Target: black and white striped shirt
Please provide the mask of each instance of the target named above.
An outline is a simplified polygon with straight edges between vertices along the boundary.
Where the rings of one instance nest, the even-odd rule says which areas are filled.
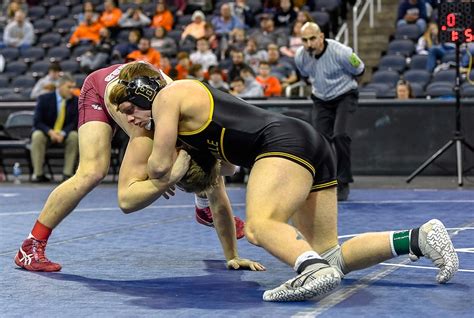
[[[355,54],[351,48],[334,40],[325,39],[325,48],[319,56],[312,56],[301,46],[297,51],[295,57],[295,62],[298,69],[302,76],[308,77],[312,85],[312,93],[319,99],[329,101],[359,87],[354,77],[362,74],[365,66],[361,59]]]

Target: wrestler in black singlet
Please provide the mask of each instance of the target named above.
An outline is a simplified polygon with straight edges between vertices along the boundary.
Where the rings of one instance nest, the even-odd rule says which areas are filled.
[[[308,170],[314,177],[312,191],[337,185],[334,155],[327,140],[313,129],[311,125],[301,120],[265,110],[252,105],[240,99],[199,82],[209,94],[211,103],[210,112],[208,120],[200,129],[189,132],[179,132],[178,139],[189,147],[202,151],[207,151],[217,158],[239,166],[250,168],[256,160],[268,157],[278,157],[285,158],[299,164]]]

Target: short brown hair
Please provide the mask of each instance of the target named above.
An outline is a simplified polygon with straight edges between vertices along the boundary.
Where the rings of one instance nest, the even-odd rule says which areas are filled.
[[[187,149],[184,147],[191,156],[191,161],[188,170],[184,176],[176,185],[184,191],[187,192],[202,193],[211,189],[217,185],[220,174],[220,163],[216,158],[211,155],[193,150]]]
[[[165,79],[162,76],[160,71],[148,63],[140,61],[130,63],[123,68],[120,72],[118,78],[125,81],[129,82],[136,78],[141,76],[154,77],[158,77],[159,81],[163,81],[163,87],[166,83]],[[109,99],[112,104],[117,106],[126,98],[127,94],[126,90],[127,86],[121,83],[117,83],[112,89],[110,93]]]

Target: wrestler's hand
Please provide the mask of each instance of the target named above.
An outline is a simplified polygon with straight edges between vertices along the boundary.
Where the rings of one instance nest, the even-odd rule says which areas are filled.
[[[186,173],[189,167],[191,157],[187,152],[183,150],[179,150],[177,157],[171,169],[170,177],[169,180],[170,184],[174,184],[178,182]]]
[[[175,186],[170,186],[162,195],[164,198],[168,200],[171,197],[175,195]]]
[[[246,270],[250,269],[252,271],[265,271],[266,269],[263,265],[258,262],[252,261],[253,260],[238,258],[239,257],[232,259],[227,262],[227,268],[237,270],[241,269],[242,270]]]

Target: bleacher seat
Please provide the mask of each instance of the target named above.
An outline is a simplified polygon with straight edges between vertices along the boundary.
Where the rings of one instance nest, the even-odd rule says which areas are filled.
[[[431,73],[425,70],[420,70],[416,69],[414,70],[410,70],[406,71],[403,75],[403,78],[412,84],[416,83],[424,87],[427,85],[431,78]]]
[[[24,100],[24,97],[19,93],[10,92],[10,93],[5,94],[1,96],[0,95],[1,100],[6,101],[17,101]]]
[[[127,29],[123,29],[119,31],[116,38],[117,43],[119,43],[128,42],[128,38],[129,34],[130,31]]]
[[[433,76],[432,82],[450,82],[452,86],[453,85],[455,81],[456,75],[456,70],[454,69],[449,69],[447,70],[443,70],[436,73]]]
[[[177,17],[177,19],[175,21],[175,28],[177,29],[181,29],[181,28],[186,26],[192,22],[192,15],[187,14],[189,15],[184,15]]]
[[[60,34],[52,32],[49,32],[44,34],[39,38],[38,44],[42,47],[46,49],[52,47],[58,46],[61,42],[62,38]]]
[[[44,18],[46,19],[40,19],[33,21],[34,31],[37,37],[41,36],[43,34],[48,32],[52,30],[53,24],[53,22],[48,18]]]
[[[466,82],[461,85],[461,96],[465,97],[474,98],[474,84],[473,84]]]
[[[10,85],[15,91],[15,92],[19,92],[23,89],[27,88],[31,88],[35,85],[36,81],[35,79],[27,75],[22,75],[12,79],[12,81]]]
[[[46,7],[51,7],[58,4],[61,1],[59,0],[43,0],[41,1],[41,5],[42,5]]]
[[[436,83],[431,83],[427,86],[426,91],[426,95],[429,96],[433,97],[450,96],[454,96],[454,92],[452,83],[446,82],[434,82]]]
[[[79,63],[75,60],[67,60],[60,62],[61,69],[65,72],[69,72],[69,73],[73,74],[79,71]]]
[[[65,60],[69,58],[71,54],[69,48],[65,46],[56,46],[58,47],[53,47],[48,50],[47,56],[50,60],[51,61],[60,61]]]
[[[35,20],[43,18],[46,12],[46,9],[42,6],[30,6],[28,10],[28,17],[31,22],[34,22]]]
[[[69,13],[73,18],[77,18],[77,16],[83,12],[83,5],[81,4],[76,4],[78,5],[74,5],[70,10],[70,13]]]
[[[398,26],[395,33],[395,39],[407,39],[416,42],[421,35],[421,33],[419,27],[415,24],[407,24],[399,26]]]
[[[135,8],[138,6],[134,3],[120,3],[119,8],[123,11],[121,12],[125,12],[127,11],[131,8]]]
[[[426,55],[413,55],[409,64],[409,68],[412,69],[417,69],[426,70],[427,58],[429,57]]]
[[[394,40],[389,43],[388,48],[387,54],[400,54],[406,56],[411,56],[415,50],[415,44],[410,40],[406,40],[401,39],[397,40]]]
[[[74,74],[73,76],[75,80],[77,88],[78,87],[82,87],[83,83],[84,83],[85,79],[87,76],[86,74]]]
[[[314,21],[315,22],[320,26],[320,28],[327,37],[328,35],[329,30],[329,26],[330,18],[329,13],[320,11],[312,11],[314,12],[310,12],[310,14]]]
[[[0,88],[6,87],[9,86],[10,78],[8,76],[4,76],[2,73],[0,76]]]
[[[69,12],[69,8],[68,7],[64,5],[59,4],[51,7],[49,9],[46,15],[52,20],[55,21],[59,20],[68,16]]]
[[[65,35],[70,34],[77,24],[77,22],[75,19],[71,18],[65,18],[58,20],[55,25],[54,28],[55,31],[64,36]]]
[[[456,53],[453,51],[449,51],[442,57],[441,62],[443,63],[454,62],[455,64],[456,58]]]
[[[425,92],[423,86],[418,83],[411,83],[410,81],[410,87],[411,85],[413,95],[417,98],[424,98],[425,96]]]
[[[181,39],[181,37],[182,31],[178,29],[173,29],[169,31],[167,35],[173,39],[174,39],[176,43],[179,43]]]
[[[19,56],[19,51],[17,48],[9,47],[5,47],[7,48],[0,49],[0,54],[4,57],[7,62],[17,60]]]
[[[386,84],[392,87],[396,87],[395,86],[400,77],[400,76],[397,71],[385,70],[382,70],[378,71],[373,74],[371,82],[374,83],[379,83]]]
[[[32,63],[39,60],[43,59],[43,58],[45,54],[44,49],[40,47],[32,47],[22,50],[20,55],[24,62],[28,63]]]
[[[381,59],[378,66],[379,70],[393,70],[398,72],[402,72],[406,67],[406,61],[404,56],[398,55],[386,55],[381,58]]]
[[[4,74],[8,74],[11,78],[24,74],[28,68],[27,64],[25,62],[21,61],[17,60],[19,61],[13,61],[9,63],[7,63],[5,68],[4,70]]]
[[[88,44],[83,44],[85,45],[80,45],[76,47],[72,50],[72,54],[70,55],[74,58],[78,58],[79,57],[86,52],[92,49],[93,47],[92,45]]]
[[[381,83],[369,83],[360,89],[360,92],[363,94],[368,92],[372,92],[375,93],[375,97],[380,97],[384,95],[386,91],[390,90],[391,87],[389,85]]]
[[[151,18],[154,16],[156,9],[156,4],[153,0],[153,2],[147,3],[140,5],[142,6],[142,10],[147,16]]]
[[[82,3],[82,0],[66,0],[62,2],[68,7],[72,7],[74,6]]]
[[[48,74],[48,69],[50,65],[50,61],[48,60],[43,60],[35,62],[29,67],[28,72],[29,73],[31,73],[33,77],[43,77],[47,72]]]

